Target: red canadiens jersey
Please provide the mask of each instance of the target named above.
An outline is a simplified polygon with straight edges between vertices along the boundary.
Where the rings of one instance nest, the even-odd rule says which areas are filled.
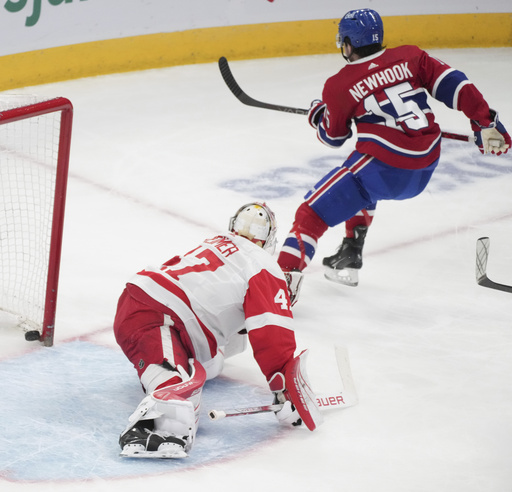
[[[262,371],[269,380],[275,372],[282,371],[286,363],[292,359],[296,347],[292,315],[286,281],[280,268],[274,258],[261,248],[245,238],[229,234],[207,239],[198,247],[185,255],[175,257],[157,268],[147,268],[133,277],[129,283],[136,285],[144,291],[155,301],[155,310],[160,303],[172,310],[183,321],[194,347],[196,359],[203,364],[216,355],[218,347],[225,346],[229,338],[246,328],[257,361]]]
[[[415,46],[403,46],[392,49],[387,49],[349,64],[325,82],[322,98],[327,107],[318,129],[318,138],[328,146],[339,147],[352,135],[351,126],[353,121],[357,128],[357,151],[371,155],[391,166],[408,169],[419,169],[429,166],[440,154],[441,132],[428,103],[427,93],[444,103],[450,108],[463,111],[468,117],[486,125],[490,124],[489,107],[481,94],[462,72],[454,69]]]

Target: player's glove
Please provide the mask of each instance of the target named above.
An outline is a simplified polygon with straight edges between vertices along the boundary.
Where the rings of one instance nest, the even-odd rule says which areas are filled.
[[[317,129],[320,122],[324,115],[325,110],[327,105],[320,100],[315,100],[311,103],[308,115],[308,119],[309,123],[313,128]]]
[[[498,155],[506,153],[512,144],[510,136],[501,122],[499,121],[498,114],[495,110],[491,109],[490,112],[491,123],[487,126],[482,126],[475,120],[471,120],[472,127],[475,137],[475,143],[482,154],[492,153]]]
[[[302,283],[304,277],[303,273],[296,269],[288,272],[283,272],[287,283],[289,296],[290,298],[291,306],[294,306],[298,300]]]
[[[275,373],[269,382],[270,389],[274,394],[274,404],[283,404],[283,407],[278,411],[274,413],[281,424],[286,424],[294,426],[298,426],[302,424],[302,421],[295,407],[287,397],[288,393],[285,388],[285,376],[281,373]]]

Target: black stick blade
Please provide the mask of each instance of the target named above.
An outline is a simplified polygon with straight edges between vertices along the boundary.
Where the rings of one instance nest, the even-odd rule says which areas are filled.
[[[249,106],[296,114],[305,115],[309,114],[307,109],[296,108],[262,102],[254,99],[245,93],[238,84],[233,75],[226,57],[221,57],[218,62],[219,68],[222,76],[227,86],[237,99],[244,104]]]

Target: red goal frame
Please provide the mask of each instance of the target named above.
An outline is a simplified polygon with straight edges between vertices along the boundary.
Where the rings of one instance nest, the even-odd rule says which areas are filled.
[[[0,112],[0,125],[55,112],[61,112],[59,142],[57,156],[55,189],[54,191],[52,225],[45,299],[42,331],[39,340],[46,346],[53,346],[57,298],[61,253],[68,174],[70,154],[73,113],[72,103],[65,97],[56,98],[7,110]]]

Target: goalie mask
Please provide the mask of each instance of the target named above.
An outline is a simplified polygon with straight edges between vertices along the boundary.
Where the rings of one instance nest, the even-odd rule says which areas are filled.
[[[229,231],[248,239],[252,242],[260,246],[272,255],[275,251],[277,226],[274,214],[265,203],[254,202],[242,206],[230,220],[229,227]]]

